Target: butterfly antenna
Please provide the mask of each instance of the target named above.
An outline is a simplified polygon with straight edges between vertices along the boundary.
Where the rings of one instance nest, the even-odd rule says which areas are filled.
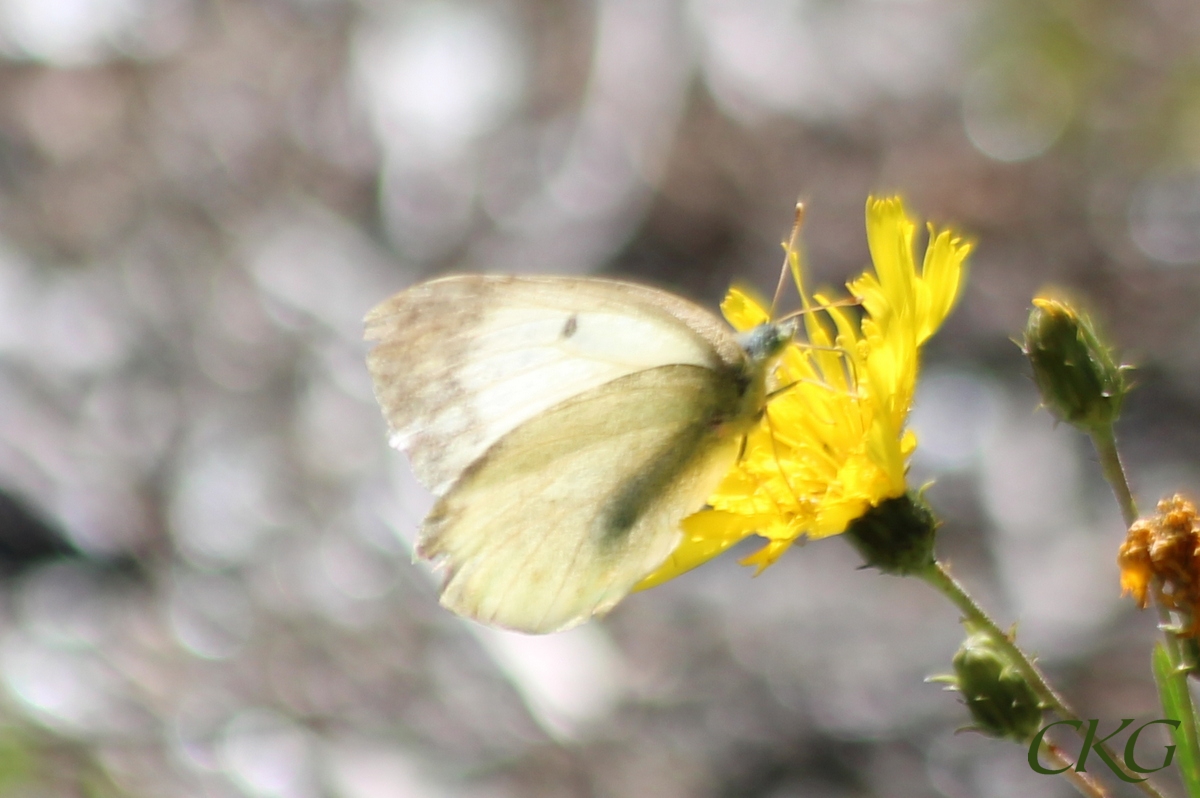
[[[857,298],[849,298],[832,302],[828,302],[817,307],[802,308],[782,316],[775,321],[780,322],[784,321],[810,313],[823,311],[828,308],[857,307],[862,306],[862,300]]]
[[[781,300],[787,277],[791,273],[790,260],[794,252],[798,251],[799,241],[804,222],[806,210],[803,202],[798,201],[795,208],[794,221],[789,238],[785,245],[785,255],[776,289],[771,304],[771,318],[775,317],[775,311]]]

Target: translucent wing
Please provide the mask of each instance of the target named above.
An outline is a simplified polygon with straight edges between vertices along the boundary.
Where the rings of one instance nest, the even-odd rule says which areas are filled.
[[[443,495],[457,477],[506,433],[563,401],[630,374],[668,364],[688,364],[714,370],[743,362],[744,354],[726,327],[707,311],[678,297],[647,287],[602,279],[541,277],[457,276],[426,282],[394,296],[367,314],[366,338],[380,341],[367,358],[377,395],[393,433],[392,445],[408,452],[417,477],[437,495]]]
[[[672,365],[636,372],[566,401],[515,428],[471,465],[427,517],[418,548],[419,555],[438,561],[447,572],[441,602],[455,612],[488,623],[527,632],[549,632],[565,629],[612,608],[636,583],[662,563],[678,543],[680,519],[700,508],[735,460],[740,438],[726,422],[740,404],[741,386],[731,370]]]

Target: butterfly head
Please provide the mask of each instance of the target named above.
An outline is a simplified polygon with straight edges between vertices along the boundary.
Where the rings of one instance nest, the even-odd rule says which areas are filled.
[[[746,356],[740,381],[741,403],[732,417],[739,421],[730,428],[744,434],[758,421],[763,411],[767,397],[767,382],[776,362],[793,339],[798,329],[798,322],[794,319],[778,322],[767,322],[738,335],[737,339]]]
[[[799,326],[795,319],[781,322],[769,322],[761,324],[739,335],[738,340],[751,363],[760,365],[772,363],[793,339]]]

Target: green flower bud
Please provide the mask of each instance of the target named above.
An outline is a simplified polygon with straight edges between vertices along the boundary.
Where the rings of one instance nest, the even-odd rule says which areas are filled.
[[[933,548],[938,524],[932,512],[918,493],[910,491],[902,496],[886,500],[872,508],[849,525],[844,534],[864,558],[866,564],[888,574],[903,576],[925,571],[934,564]]]
[[[1117,418],[1127,388],[1123,368],[1114,359],[1111,349],[1102,342],[1089,318],[1065,303],[1049,298],[1035,298],[1025,331],[1023,350],[1031,362],[1036,383],[1046,406],[1060,419],[1089,432],[1110,426]]]
[[[985,631],[971,632],[953,658],[954,676],[947,679],[960,692],[975,724],[972,728],[986,735],[1023,742],[1028,741],[1039,730],[1042,720],[1042,706],[1034,690],[1007,654],[996,643],[992,635]]]

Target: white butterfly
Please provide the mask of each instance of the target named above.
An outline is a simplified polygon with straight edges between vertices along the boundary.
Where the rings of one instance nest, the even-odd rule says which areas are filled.
[[[367,358],[377,397],[392,431],[391,444],[409,454],[415,474],[438,498],[421,529],[416,553],[446,570],[440,602],[456,613],[493,625],[534,633],[563,630],[607,611],[666,560],[681,539],[680,520],[701,508],[736,460],[743,438],[763,411],[768,371],[795,331],[793,324],[766,324],[739,337],[710,312],[669,293],[636,284],[595,278],[454,276],[419,284],[386,300],[366,316],[366,339],[379,341]]]

